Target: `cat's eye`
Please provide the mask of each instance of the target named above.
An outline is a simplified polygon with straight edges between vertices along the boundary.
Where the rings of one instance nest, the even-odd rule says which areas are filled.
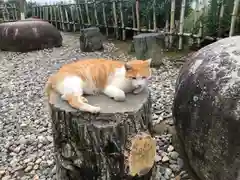
[[[143,76],[142,79],[146,79],[146,76]]]
[[[131,77],[131,79],[136,79],[136,77]]]

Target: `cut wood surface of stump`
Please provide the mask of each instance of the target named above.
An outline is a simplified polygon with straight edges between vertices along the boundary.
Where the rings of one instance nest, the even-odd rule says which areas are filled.
[[[101,107],[101,113],[97,114],[93,114],[86,112],[82,112],[72,108],[54,92],[49,96],[52,96],[50,105],[52,121],[52,129],[53,133],[56,164],[57,170],[56,174],[58,180],[117,180],[133,179],[138,180],[147,180],[154,179],[155,167],[156,142],[152,136],[151,100],[149,91],[146,90],[137,95],[128,94],[126,102],[117,102],[104,95],[90,96],[86,97],[91,105],[95,105]]]
[[[136,55],[136,58],[139,59],[145,59],[152,58],[152,60],[151,64],[154,66],[158,66],[162,64],[163,51],[164,45],[164,35],[160,33],[142,33],[133,37],[134,50]]]
[[[91,27],[89,28],[81,29],[80,32],[80,39],[79,37],[80,43],[80,49],[84,52],[92,52],[96,51],[103,50],[103,37],[102,33],[101,33],[99,28],[95,27]]]

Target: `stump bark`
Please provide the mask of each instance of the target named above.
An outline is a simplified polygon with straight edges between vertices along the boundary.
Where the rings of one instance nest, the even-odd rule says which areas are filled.
[[[103,50],[103,37],[102,33],[101,33],[99,28],[95,27],[91,27],[89,28],[81,29],[80,32],[80,49],[84,52],[92,52],[96,51]]]
[[[160,33],[142,33],[133,37],[134,50],[136,55],[136,58],[139,59],[145,59],[152,58],[152,63],[150,63],[154,66],[158,66],[162,64],[163,51],[164,45],[164,35]]]
[[[57,180],[119,180],[128,180],[132,179],[137,180],[147,180],[156,175],[155,170],[155,162],[156,144],[155,140],[152,136],[151,101],[150,93],[147,90],[137,95],[128,94],[126,102],[117,102],[103,95],[91,96],[87,97],[89,104],[96,105],[101,107],[101,113],[97,114],[93,114],[79,111],[70,107],[67,102],[62,100],[59,95],[52,93],[50,96],[54,97],[49,104],[51,112],[53,134],[57,174]]]

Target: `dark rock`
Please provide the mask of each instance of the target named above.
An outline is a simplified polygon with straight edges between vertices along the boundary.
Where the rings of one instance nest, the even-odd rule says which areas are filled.
[[[136,55],[136,58],[139,59],[145,59],[152,58],[152,63],[150,63],[154,66],[158,66],[162,64],[163,51],[164,43],[164,35],[160,33],[142,33],[133,37],[134,50]]]
[[[100,31],[99,28],[95,27],[91,27],[89,28],[81,29],[80,32],[80,39],[79,37],[80,43],[80,49],[84,52],[92,52],[96,51],[103,50],[103,36]]]
[[[0,24],[0,48],[1,50],[17,52],[26,52],[34,50],[40,50],[40,49],[56,47],[62,46],[62,37],[60,33],[54,26],[47,22],[40,19],[32,18],[15,22],[9,22]]]
[[[204,180],[236,180],[240,178],[239,169],[240,171],[240,141],[239,137],[240,129],[240,57],[240,35],[220,40],[201,49],[186,59],[187,61],[182,68],[176,84],[175,94],[173,108],[173,114],[177,132],[182,141],[191,166],[199,177]]]

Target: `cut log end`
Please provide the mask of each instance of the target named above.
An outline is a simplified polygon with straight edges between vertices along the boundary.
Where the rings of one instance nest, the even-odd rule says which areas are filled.
[[[127,165],[129,166],[129,173],[131,176],[135,176],[138,175],[139,177],[144,175],[148,173],[152,168],[153,167],[156,153],[156,141],[148,133],[142,132],[138,134],[131,139],[131,146],[129,152],[126,153],[128,158],[126,158],[128,163]]]

